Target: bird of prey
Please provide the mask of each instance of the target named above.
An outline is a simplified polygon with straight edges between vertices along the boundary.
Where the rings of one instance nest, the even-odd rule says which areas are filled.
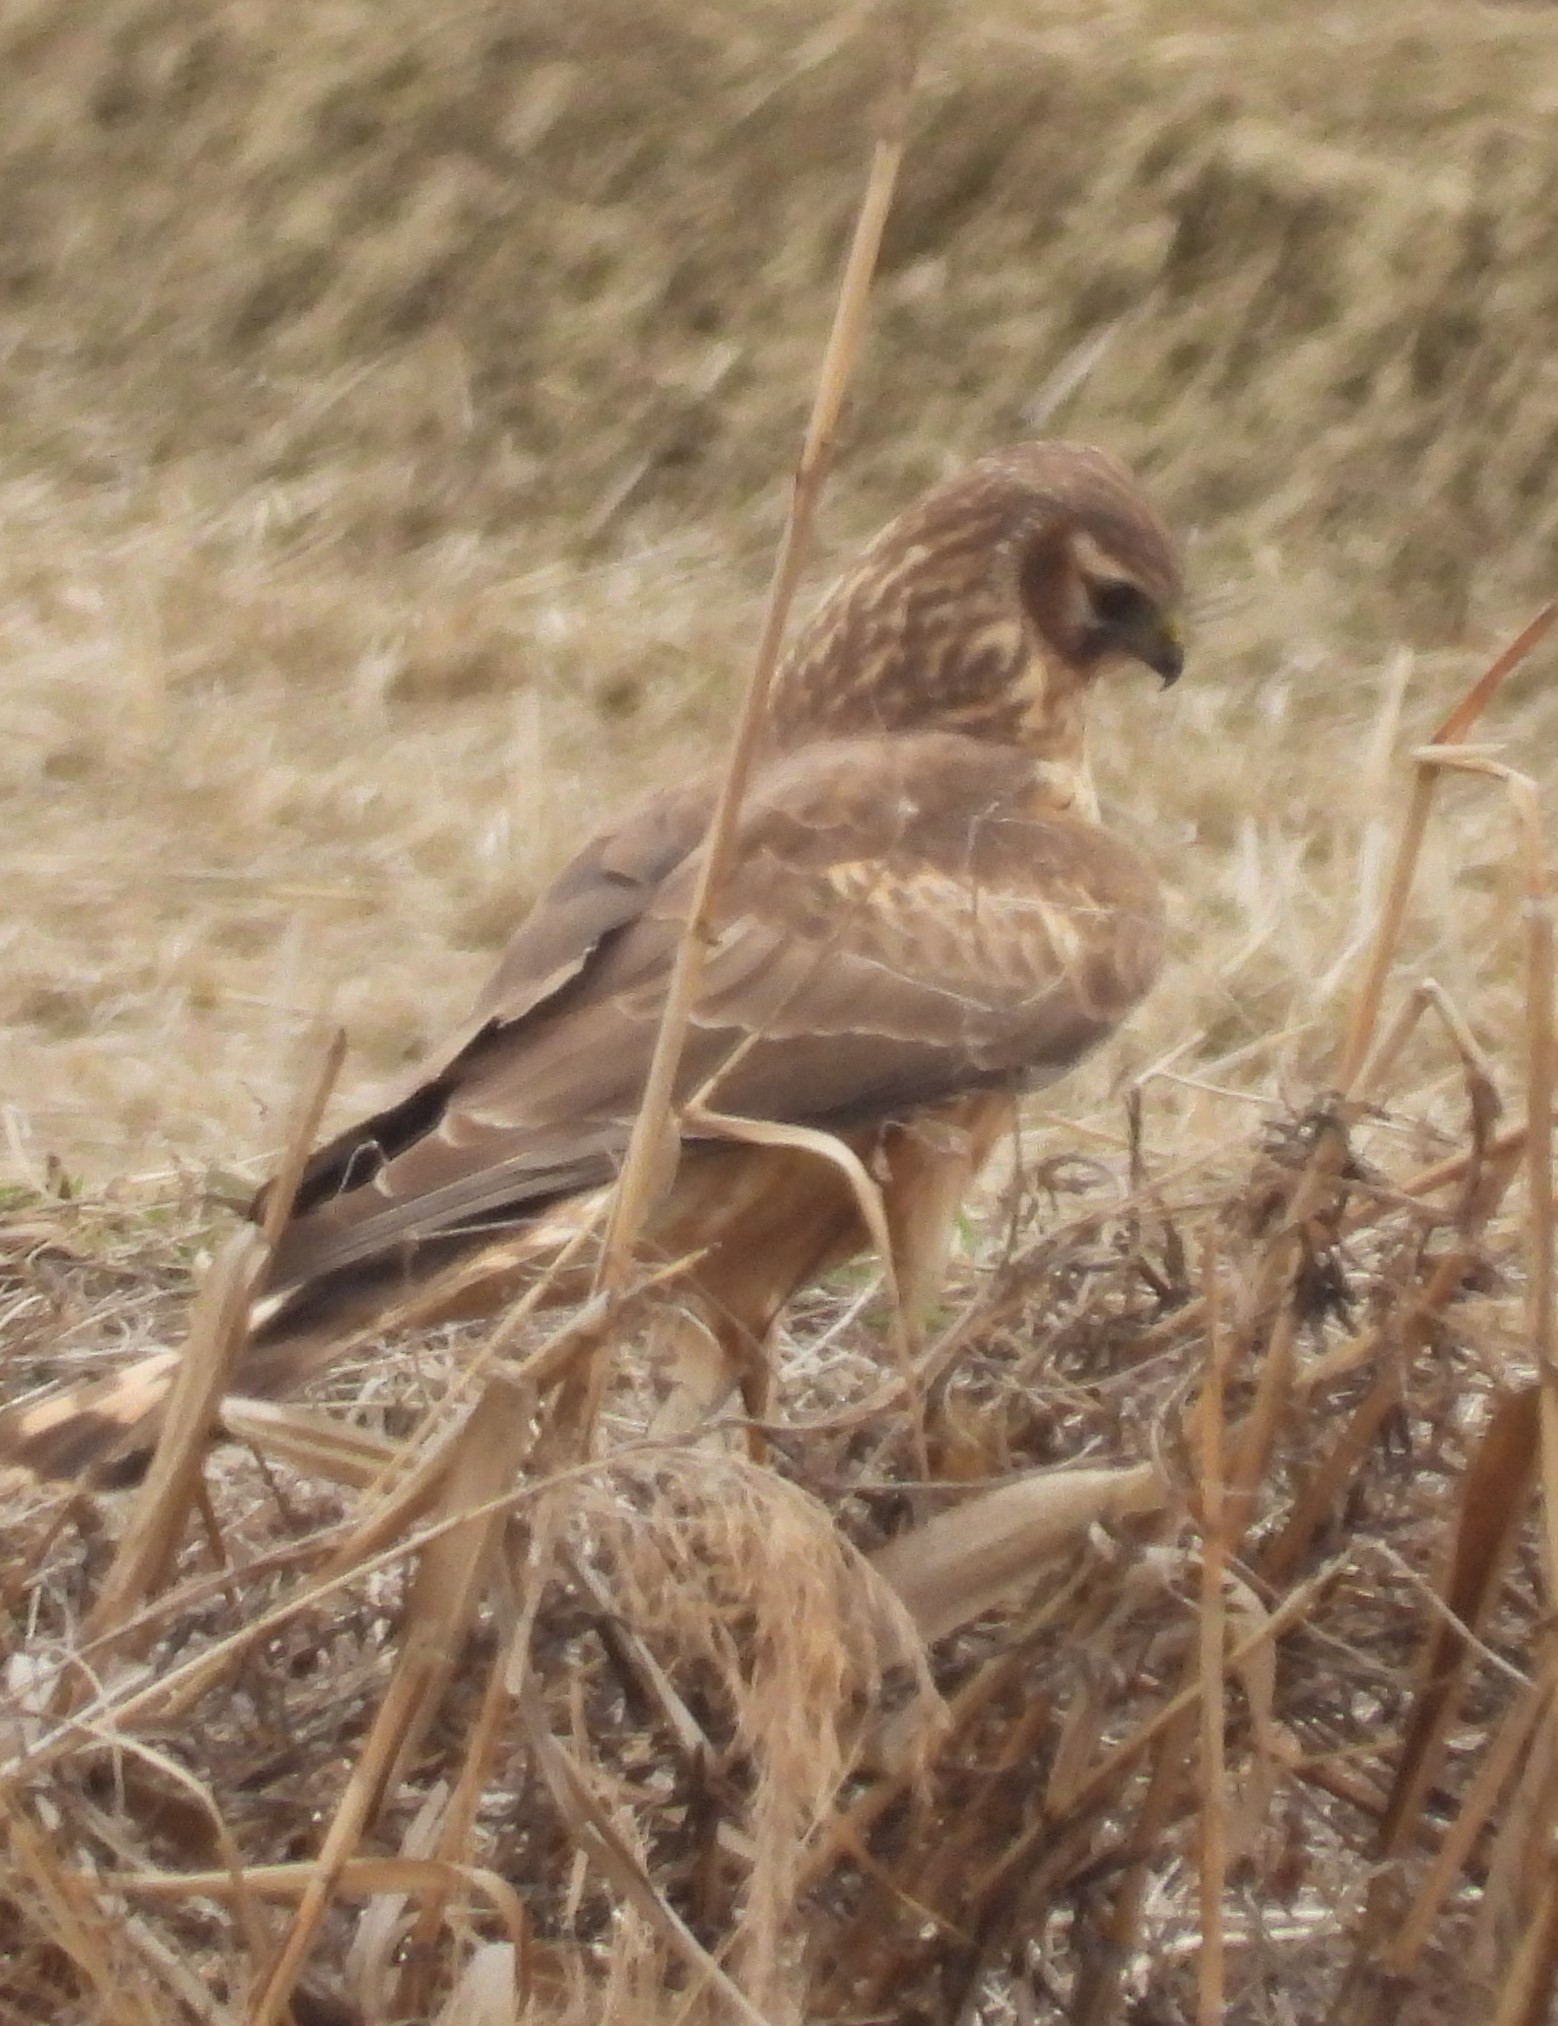
[[[708,1114],[822,1130],[842,1141],[880,1183],[902,1289],[910,1303],[934,1293],[952,1223],[970,1179],[1010,1121],[1016,1093],[1055,1080],[1116,1026],[1151,984],[1162,959],[1158,881],[1139,853],[1101,826],[1085,750],[1085,706],[1093,682],[1134,661],[1171,683],[1182,671],[1177,546],[1130,471],[1100,449],[1032,441],[995,451],[921,498],[869,544],[798,634],[774,682],[764,745],[746,793],[678,1080],[682,1159],[644,1237],[648,1256],[689,1262],[665,1297],[704,1348],[698,1386],[713,1397],[739,1375],[755,1404],[771,1325],[796,1289],[870,1244],[857,1199],[842,1169],[806,1147],[731,1141],[705,1123]],[[239,1393],[285,1392],[341,1342],[418,1288],[445,1289],[424,1314],[501,1308],[615,1178],[636,1112],[719,781],[710,774],[646,794],[597,832],[522,922],[468,1023],[389,1103],[315,1152],[275,1248],[234,1384]],[[144,1453],[169,1376],[166,1356],[96,1385],[17,1404],[0,1417],[0,1456],[54,1474],[115,1471]]]

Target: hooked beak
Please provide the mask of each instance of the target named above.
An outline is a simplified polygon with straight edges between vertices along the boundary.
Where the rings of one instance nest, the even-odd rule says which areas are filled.
[[[1128,643],[1129,649],[1147,666],[1160,676],[1165,689],[1178,680],[1184,667],[1184,640],[1177,615],[1170,613],[1155,614],[1150,623],[1142,627],[1137,636]]]

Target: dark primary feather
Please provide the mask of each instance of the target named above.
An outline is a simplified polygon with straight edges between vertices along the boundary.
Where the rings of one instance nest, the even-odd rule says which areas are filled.
[[[702,777],[675,790],[651,792],[590,841],[553,883],[515,933],[468,1020],[434,1057],[420,1065],[403,1093],[317,1150],[308,1162],[295,1199],[294,1214],[299,1217],[326,1200],[362,1187],[387,1161],[437,1127],[452,1089],[449,1073],[456,1064],[464,1074],[528,1011],[545,1002],[554,1013],[568,1004],[567,990],[593,953],[640,914],[662,878],[695,851],[707,824],[715,786]],[[262,1217],[267,1191],[259,1192],[252,1214]]]

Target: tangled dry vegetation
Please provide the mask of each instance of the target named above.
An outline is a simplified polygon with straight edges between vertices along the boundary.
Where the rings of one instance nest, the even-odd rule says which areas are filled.
[[[1513,1123],[1501,1121],[1498,1082],[1446,996],[1423,986],[1380,1028],[1394,915],[1369,966],[1330,1099],[1194,1152],[1157,1145],[1138,1103],[1118,1144],[1020,1160],[1000,1205],[1004,1243],[960,1284],[913,1377],[884,1371],[879,1287],[833,1288],[793,1319],[767,1461],[644,1441],[647,1400],[630,1355],[609,1372],[595,1453],[583,1441],[581,1374],[622,1347],[592,1316],[382,1347],[334,1381],[336,1413],[228,1404],[226,1423],[254,1454],[198,1476],[208,1397],[188,1399],[187,1443],[116,1524],[89,1495],[14,1484],[1,1575],[10,1615],[5,2001],[19,2018],[384,2020],[1185,2018],[1291,2018],[1542,2021],[1558,1969],[1551,1560],[1558,1464],[1538,1373],[1552,1342],[1552,913],[1535,850],[1529,862],[1530,1050]],[[179,1293],[154,1275],[144,1226],[92,1204],[33,1207],[13,1224],[16,1321],[58,1367],[178,1328]],[[186,1371],[213,1393],[259,1237],[247,1232],[208,1269]],[[1435,1024],[1465,1112],[1459,1132],[1436,1126],[1432,1087],[1398,1082],[1414,1025]],[[1442,743],[1421,766],[1420,807],[1439,767],[1487,761]]]
[[[590,1316],[392,1340],[346,1362],[303,1410],[227,1410],[243,1442],[126,1500],[6,1484],[0,2019],[363,2021],[992,2020],[1520,2022],[1549,2016],[1558,1954],[1552,1590],[1558,1507],[1552,1404],[1551,929],[1536,806],[1479,739],[1538,776],[1552,739],[1551,644],[1457,717],[1482,655],[1552,585],[1551,137],[1558,31],[1542,9],[1379,5],[1288,29],[1246,7],[1138,3],[1045,15],[991,4],[934,46],[831,517],[838,546],[963,452],[1061,420],[1134,454],[1196,541],[1200,651],[1172,702],[1110,698],[1099,744],[1104,790],[1177,890],[1173,973],[1132,1036],[1028,1119],[907,1384],[872,1277],[831,1284],[790,1317],[768,1456],[649,1445],[636,1360]],[[40,2],[2,25],[0,180],[11,220],[0,307],[16,401],[3,426],[5,766],[15,842],[0,1015],[14,1189],[2,1234],[8,1392],[184,1336],[211,1389],[252,1250],[212,1198],[275,1157],[307,1019],[328,1001],[354,1037],[341,1105],[461,1007],[491,948],[596,798],[707,746],[741,670],[858,174],[875,54],[830,7],[437,6],[320,11],[106,0],[90,33]],[[604,1389],[595,1453],[582,1447],[587,1370]]]

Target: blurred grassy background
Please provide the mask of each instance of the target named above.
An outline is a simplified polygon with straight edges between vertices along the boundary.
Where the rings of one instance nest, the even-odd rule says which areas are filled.
[[[0,771],[9,819],[0,1006],[6,1161],[28,1177],[52,1154],[91,1174],[261,1159],[275,1138],[301,1023],[327,1005],[352,1031],[346,1107],[457,1014],[535,887],[609,800],[712,749],[740,684],[864,160],[878,58],[866,11],[815,0],[572,0],[350,0],[306,10],[268,0],[12,0],[0,16]],[[982,0],[941,13],[825,531],[834,558],[926,483],[997,440],[1054,429],[1107,442],[1138,462],[1192,542],[1197,611],[1191,677],[1166,701],[1126,683],[1104,701],[1099,770],[1108,802],[1152,847],[1177,891],[1174,973],[1121,1049],[1135,1067],[1175,1051],[1212,1083],[1321,1070],[1336,996],[1390,836],[1391,744],[1421,731],[1552,582],[1558,511],[1558,9],[1392,0],[1284,12],[1246,0],[1030,6]],[[1517,1010],[1514,877],[1503,810],[1467,789],[1433,845],[1413,953],[1459,996],[1495,1052]],[[1545,775],[1558,713],[1538,665],[1501,708],[1514,759]],[[1119,1055],[1089,1072],[1095,1097],[1119,1074]]]

